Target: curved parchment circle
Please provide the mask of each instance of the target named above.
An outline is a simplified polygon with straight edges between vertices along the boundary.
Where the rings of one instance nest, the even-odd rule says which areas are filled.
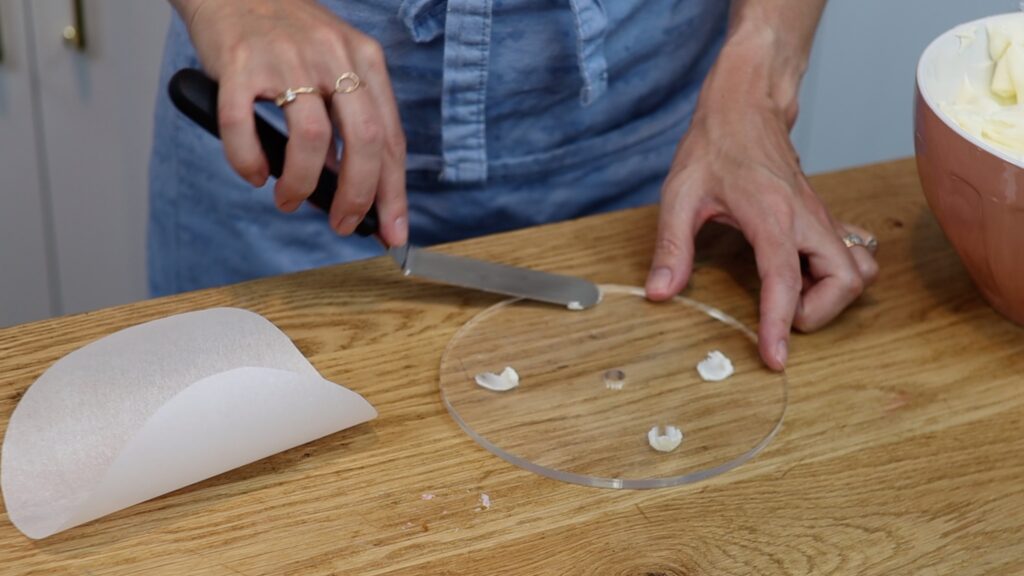
[[[32,538],[41,538],[288,448],[374,418],[377,412],[358,394],[324,380],[282,332],[260,315],[240,309],[218,308],[164,318],[122,330],[75,351],[56,362],[26,392],[10,419],[0,457],[0,479],[8,515],[15,526]]]

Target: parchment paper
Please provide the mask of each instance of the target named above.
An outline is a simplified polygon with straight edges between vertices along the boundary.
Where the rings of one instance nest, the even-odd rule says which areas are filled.
[[[31,538],[42,538],[275,453],[375,418],[376,410],[358,394],[323,379],[286,336],[261,315],[240,309],[218,308],[169,317],[125,329],[75,351],[56,362],[25,392],[8,425],[0,458],[0,482],[8,515],[15,526]]]

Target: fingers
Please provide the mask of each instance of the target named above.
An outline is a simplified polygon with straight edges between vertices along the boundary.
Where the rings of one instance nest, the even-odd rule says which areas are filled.
[[[759,341],[759,351],[764,362],[774,370],[783,370],[788,359],[790,330],[799,305],[802,281],[798,251],[791,235],[781,233],[766,220],[752,221],[748,219],[741,222],[745,234],[754,248],[761,285]]]
[[[263,186],[269,176],[269,166],[255,131],[254,104],[258,90],[241,77],[233,75],[229,75],[222,79],[218,99],[218,119],[221,138],[223,142],[226,156],[233,169],[245,180],[255,187]]]
[[[738,204],[730,209],[716,208],[715,202],[702,200],[699,194],[682,194],[666,185],[659,216],[656,248],[646,286],[647,297],[653,300],[665,300],[680,292],[690,278],[694,254],[694,235],[709,215],[717,219],[726,217],[744,232],[754,249],[761,283],[759,351],[766,365],[775,370],[784,370],[789,354],[790,331],[793,327],[805,331],[815,330],[829,322],[858,297],[877,277],[878,267],[868,247],[846,248],[842,238],[849,233],[856,234],[867,242],[872,236],[860,227],[835,225],[825,209],[815,210],[802,205],[788,206],[780,201],[752,204]],[[807,275],[801,272],[801,257],[806,259]]]
[[[388,246],[400,246],[406,244],[408,237],[408,225],[406,187],[406,142],[397,106],[386,67],[382,58],[379,64],[365,67],[366,88],[377,107],[377,113],[383,128],[383,143],[381,155],[381,170],[376,199],[380,224],[380,234]]]
[[[342,22],[324,18],[322,9],[313,4],[304,12],[302,6],[279,16],[280,22],[245,12],[248,25],[266,26],[274,35],[267,45],[249,43],[225,55],[222,59],[219,76],[221,86],[218,107],[221,134],[230,165],[253,186],[263,186],[271,170],[256,133],[254,103],[258,99],[273,99],[285,90],[310,87],[324,95],[324,99],[303,91],[283,106],[289,135],[283,168],[275,187],[275,202],[282,211],[294,211],[315,190],[325,164],[339,170],[337,191],[330,210],[330,224],[341,235],[351,234],[376,201],[382,239],[391,246],[405,244],[408,238],[408,215],[405,174],[406,143],[381,44]],[[335,79],[345,71],[358,75],[361,87],[349,93],[333,94]],[[335,145],[335,124],[344,142],[339,166]]]
[[[654,301],[661,301],[671,298],[680,292],[688,282],[692,269],[694,254],[694,236],[701,222],[697,221],[695,202],[678,190],[667,189],[662,198],[655,249],[650,270],[645,288],[647,297]]]
[[[815,227],[813,236],[804,249],[808,260],[811,283],[804,291],[800,309],[793,324],[801,331],[814,331],[828,323],[861,295],[866,287],[872,283],[877,275],[877,264],[866,249],[856,246],[847,248],[842,239],[848,232],[843,226],[824,226]]]
[[[809,269],[812,280],[811,285],[804,291],[800,308],[794,322],[795,328],[807,332],[817,330],[832,320],[863,292],[864,282],[851,255],[840,239],[824,233],[807,250]]]
[[[360,38],[346,44],[346,48],[334,57],[337,68],[333,73],[354,72],[360,77],[360,88],[350,92],[332,94],[331,108],[342,135],[343,146],[338,188],[331,210],[331,225],[341,235],[351,234],[373,204],[379,190],[381,195],[378,217],[381,222],[380,234],[389,245],[404,243],[406,224],[404,165],[405,144],[387,74],[383,51],[378,43],[368,38]]]
[[[343,147],[338,187],[330,212],[331,225],[339,235],[351,235],[373,203],[381,174],[382,129],[374,113],[374,108],[365,91],[359,90],[349,94],[333,95],[332,108],[342,133]]]
[[[853,256],[861,276],[864,280],[866,286],[869,286],[876,280],[879,270],[877,262],[874,257],[878,245],[871,233],[860,227],[844,223],[839,225],[840,230],[844,235],[849,234],[853,234],[859,237],[865,242],[865,246],[856,245],[849,248],[851,255]]]
[[[322,99],[315,95],[303,95],[287,106],[284,111],[288,127],[289,135],[283,171],[275,187],[275,202],[280,209],[286,212],[294,212],[315,189],[333,138],[333,129]]]

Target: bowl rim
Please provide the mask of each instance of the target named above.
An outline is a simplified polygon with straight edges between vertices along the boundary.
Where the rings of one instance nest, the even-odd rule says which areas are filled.
[[[1020,168],[1024,168],[1024,156],[1017,157],[964,130],[955,120],[947,115],[935,101],[926,89],[926,85],[923,81],[923,70],[926,59],[939,43],[965,28],[982,26],[990,22],[1012,16],[1024,17],[1024,4],[1022,10],[992,15],[955,25],[934,38],[923,51],[918,61],[915,79],[917,87],[917,91],[929,109],[952,130],[972,144],[1004,161]]]

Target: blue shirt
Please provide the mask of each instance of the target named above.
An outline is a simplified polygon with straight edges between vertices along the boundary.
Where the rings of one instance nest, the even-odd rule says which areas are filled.
[[[430,244],[656,202],[677,144],[687,128],[702,83],[724,38],[729,3],[719,0],[323,0],[328,8],[383,44],[408,144],[408,185],[411,242]],[[270,185],[256,191],[229,169],[220,144],[175,111],[162,89],[157,106],[150,189],[149,270],[152,293],[161,295],[379,255],[382,248],[372,239],[336,237],[324,214],[307,205],[292,215],[277,212]],[[163,83],[179,68],[199,66],[182,21],[175,17],[169,33],[162,75]],[[261,113],[283,127],[282,113],[272,106],[261,106]]]

